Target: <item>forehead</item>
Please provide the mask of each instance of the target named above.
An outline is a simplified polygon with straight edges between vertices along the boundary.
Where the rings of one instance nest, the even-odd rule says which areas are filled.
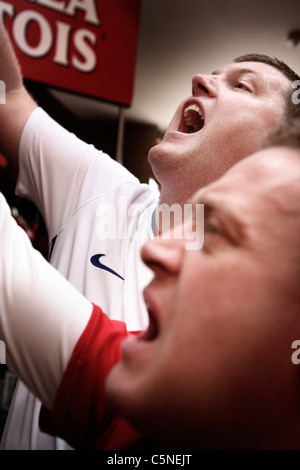
[[[206,204],[212,204],[220,208],[227,208],[232,211],[240,209],[249,209],[253,204],[255,208],[268,204],[281,209],[281,212],[292,211],[300,215],[300,170],[300,149],[296,149],[285,147],[274,147],[262,150],[251,156],[246,158],[235,165],[222,177],[217,181],[198,191],[193,198],[194,202]]]
[[[272,66],[261,62],[241,62],[239,63],[233,63],[227,64],[219,68],[212,73],[216,75],[244,74],[247,73],[251,74],[259,80],[263,82],[268,82],[270,79],[277,82],[282,84],[283,87],[287,87],[290,86],[290,82],[288,78],[279,70]]]

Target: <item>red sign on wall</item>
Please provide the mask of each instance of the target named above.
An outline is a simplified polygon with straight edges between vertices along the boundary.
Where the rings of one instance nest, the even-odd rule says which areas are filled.
[[[130,105],[132,101],[141,4],[140,0],[0,0],[0,14],[11,38],[21,65],[23,77],[53,86],[91,96],[108,101],[126,105]]]

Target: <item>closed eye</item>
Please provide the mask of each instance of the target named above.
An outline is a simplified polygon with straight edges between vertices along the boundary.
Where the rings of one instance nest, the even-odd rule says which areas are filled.
[[[248,92],[252,93],[253,89],[252,91],[251,87],[243,82],[236,82],[235,84],[235,88],[244,90]]]
[[[218,235],[222,235],[223,233],[223,231],[217,218],[216,218],[212,216],[208,216],[210,217],[205,217],[204,226],[204,230],[206,234]]]
[[[213,224],[208,222],[208,223],[205,224],[205,232],[207,232],[211,234],[218,234],[219,232],[218,228]]]
[[[229,239],[226,233],[224,233],[222,225],[217,217],[211,216],[207,216],[209,217],[205,217],[204,224],[204,237],[203,252],[209,254],[214,253],[216,249],[220,249],[220,248],[228,246]]]

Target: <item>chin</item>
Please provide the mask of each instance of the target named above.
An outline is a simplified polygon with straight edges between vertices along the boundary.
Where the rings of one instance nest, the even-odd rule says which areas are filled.
[[[165,145],[163,142],[161,142],[151,148],[150,149],[148,155],[148,160],[151,166],[157,160],[161,157],[162,153],[165,153],[164,149]]]
[[[178,143],[174,138],[174,142],[170,137],[164,137],[164,139],[159,143],[154,146],[149,150],[148,159],[151,164],[151,160],[159,158],[166,156],[171,157],[173,157],[174,154],[178,153]]]
[[[131,376],[123,370],[122,364],[117,364],[109,374],[106,380],[106,392],[109,399],[113,405],[120,413],[132,422],[132,417],[139,416],[140,412],[143,408],[142,395],[141,393],[136,393],[136,385],[134,380],[132,380]]]
[[[106,381],[106,392],[109,399],[112,404],[120,414],[126,418],[130,423],[144,433],[147,428],[151,429],[155,425],[155,417],[157,416],[161,417],[161,413],[156,409],[155,390],[152,389],[152,384],[147,381],[144,381],[142,377],[136,380],[136,373],[134,377],[125,371],[120,363],[109,374]]]
[[[191,445],[195,450],[199,444],[198,437],[193,443],[193,437],[195,440],[195,427],[193,424],[191,431],[187,425],[185,412],[179,408],[174,413],[174,407],[167,405],[168,401],[165,397],[161,398],[160,393],[156,398],[155,394],[156,388],[148,387],[143,383],[137,382],[133,383],[129,374],[125,374],[121,366],[117,365],[111,372],[107,378],[106,387],[107,394],[112,404],[122,416],[130,422],[132,426],[142,433],[145,438],[162,446],[166,449],[181,449]],[[185,431],[180,433],[179,429],[183,429]]]

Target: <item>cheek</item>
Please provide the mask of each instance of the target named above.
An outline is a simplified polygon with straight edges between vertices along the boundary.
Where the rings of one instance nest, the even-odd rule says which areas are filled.
[[[282,117],[282,105],[277,107],[270,105],[268,100],[248,99],[240,99],[236,100],[234,104],[220,103],[219,111],[216,115],[218,120],[220,121],[217,128],[216,137],[223,135],[226,145],[230,145],[238,143],[246,146],[253,151],[253,149],[257,149],[261,139],[265,132],[279,123]]]
[[[265,269],[264,264],[250,260],[248,256],[228,249],[231,254],[221,254],[213,261],[211,255],[203,255],[187,264],[176,291],[174,304],[176,308],[168,333],[168,342],[165,351],[169,363],[175,355],[177,363],[187,376],[191,370],[198,370],[200,376],[209,364],[213,371],[216,366],[225,370],[228,364],[238,364],[237,357],[237,351],[249,358],[253,354],[259,357],[272,335],[280,335],[280,328],[276,329],[277,323],[273,321],[276,314],[281,315],[280,299],[281,295],[274,281],[274,276]],[[266,266],[271,264],[266,262]]]
[[[169,346],[173,348],[170,357],[176,349],[176,344],[181,343],[185,348],[188,343],[192,344],[197,355],[203,354],[216,344],[221,342],[225,331],[228,338],[232,335],[247,335],[247,320],[256,312],[256,293],[260,296],[262,305],[264,301],[264,290],[262,282],[260,283],[260,274],[258,269],[247,261],[246,257],[243,258],[238,251],[235,255],[229,248],[230,254],[221,254],[213,259],[213,255],[196,253],[189,255],[190,260],[185,264],[180,277],[174,298],[174,312],[168,332],[169,338]]]
[[[256,128],[255,132],[257,136],[261,139],[265,137],[268,132],[273,128],[278,126],[282,122],[283,116],[282,108],[275,110],[273,108],[267,107],[260,109],[254,124]]]
[[[216,179],[220,176],[234,164],[249,155],[255,152],[259,148],[264,131],[261,122],[253,121],[253,117],[237,113],[236,116],[223,119],[217,122],[212,121],[210,126],[208,126],[204,136],[199,135],[200,142],[195,142],[194,150],[195,160],[203,161],[203,155],[206,155],[206,159],[210,172],[216,173],[214,179]],[[201,152],[199,155],[199,145],[201,145]]]

